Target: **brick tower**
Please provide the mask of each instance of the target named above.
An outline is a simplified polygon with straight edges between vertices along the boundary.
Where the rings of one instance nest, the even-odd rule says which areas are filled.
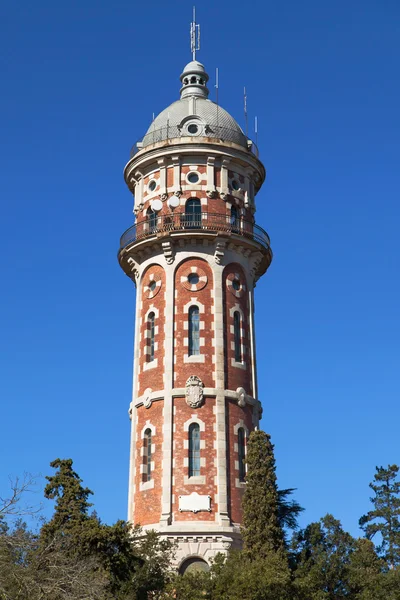
[[[245,454],[249,433],[258,425],[261,411],[257,390],[254,321],[254,283],[269,267],[272,257],[267,233],[254,223],[255,197],[265,178],[265,170],[258,157],[257,149],[229,114],[208,98],[208,76],[203,65],[194,59],[185,67],[181,77],[180,98],[158,115],[141,141],[134,148],[124,172],[125,180],[134,197],[135,223],[120,237],[119,264],[136,285],[136,311],[133,396],[130,408],[131,428],[129,491],[129,520],[178,541],[177,563],[181,570],[207,567],[207,562],[218,552],[240,546],[241,501],[245,486]]]

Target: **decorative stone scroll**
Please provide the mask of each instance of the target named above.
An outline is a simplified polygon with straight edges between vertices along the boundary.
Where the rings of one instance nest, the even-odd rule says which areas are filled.
[[[196,376],[192,375],[187,379],[186,384],[186,401],[188,405],[192,408],[197,408],[201,406],[203,402],[203,391],[204,385],[200,378]]]
[[[246,404],[246,397],[247,395],[243,387],[238,387],[236,391],[238,395],[238,404],[242,409]]]
[[[211,512],[211,495],[200,495],[196,492],[193,492],[189,495],[179,495],[179,512],[192,512],[196,514],[201,511]]]

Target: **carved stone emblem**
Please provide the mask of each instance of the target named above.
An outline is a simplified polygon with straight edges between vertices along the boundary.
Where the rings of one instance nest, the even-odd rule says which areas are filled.
[[[198,376],[190,376],[186,382],[186,401],[188,405],[192,408],[197,408],[201,406],[203,402],[203,391],[204,385]]]

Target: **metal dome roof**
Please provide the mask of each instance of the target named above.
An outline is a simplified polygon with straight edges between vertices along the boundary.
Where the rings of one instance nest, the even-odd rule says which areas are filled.
[[[197,61],[191,61],[185,68],[180,77],[182,83],[181,98],[162,111],[154,120],[143,138],[141,147],[145,147],[151,144],[172,138],[202,136],[213,137],[232,142],[247,147],[247,138],[235,119],[224,109],[207,98],[209,92],[206,86],[208,76],[203,65]]]

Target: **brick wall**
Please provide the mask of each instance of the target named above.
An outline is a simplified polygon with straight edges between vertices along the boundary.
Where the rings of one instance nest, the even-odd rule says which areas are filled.
[[[165,271],[160,265],[152,265],[147,268],[142,277],[141,282],[141,288],[142,306],[140,312],[140,324],[139,337],[140,351],[138,385],[138,392],[140,396],[148,388],[156,390],[164,389],[163,379],[164,365],[164,335],[165,313]],[[155,315],[155,342],[154,361],[150,361],[149,351],[150,335],[148,314],[153,311]],[[154,283],[156,287],[152,290]]]

